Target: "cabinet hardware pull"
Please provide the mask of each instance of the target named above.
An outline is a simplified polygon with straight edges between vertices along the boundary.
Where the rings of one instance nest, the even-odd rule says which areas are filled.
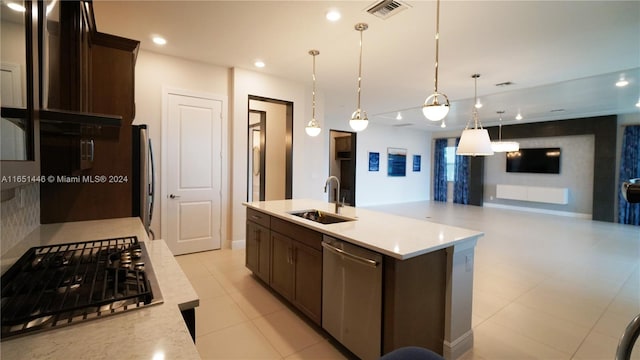
[[[93,139],[89,140],[89,161],[93,162],[94,160],[94,156],[95,144]]]
[[[174,199],[179,198],[182,196],[171,194],[170,193],[169,198]]]

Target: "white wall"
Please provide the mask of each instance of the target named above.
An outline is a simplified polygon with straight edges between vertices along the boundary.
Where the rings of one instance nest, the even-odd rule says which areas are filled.
[[[164,87],[187,90],[191,92],[205,93],[228,96],[229,70],[226,68],[140,50],[136,64],[135,92],[136,106],[136,115],[133,124],[148,124],[154,150],[156,170],[156,205],[151,226],[157,238],[162,238],[161,227],[160,210],[163,199],[159,198],[162,179],[160,178],[162,153],[161,134],[162,122],[162,92]],[[223,109],[226,113],[229,109]]]
[[[356,206],[366,206],[429,200],[430,195],[431,141],[431,133],[412,129],[391,127],[383,125],[370,124],[367,129],[357,134],[356,183]],[[388,177],[387,172],[387,147],[403,148],[407,150],[407,164],[405,177]],[[368,160],[369,152],[378,152],[380,156],[379,172],[369,172],[368,167]],[[421,155],[421,169],[418,173],[412,171],[413,155]],[[344,123],[348,125],[348,121],[344,120]]]

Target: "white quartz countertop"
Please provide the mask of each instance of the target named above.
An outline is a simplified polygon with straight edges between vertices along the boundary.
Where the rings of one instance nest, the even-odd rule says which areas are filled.
[[[164,302],[159,304],[72,325],[5,340],[0,345],[2,359],[190,359],[200,359],[180,311],[199,306],[199,299],[194,289],[163,240],[149,240],[139,218],[123,218],[101,220],[42,225],[17,245],[1,257],[3,274],[29,247],[64,243],[85,241],[127,236],[136,236],[144,242],[156,276]]]
[[[335,204],[317,200],[303,199],[293,199],[242,203],[245,206],[300,225],[386,255],[403,260],[441,249],[457,245],[466,242],[474,242],[485,233],[478,231],[436,223],[430,221],[414,219],[365,209],[346,206],[340,209],[340,216],[356,220],[330,224],[322,224],[296,216],[290,214],[290,212],[315,209],[334,214]]]

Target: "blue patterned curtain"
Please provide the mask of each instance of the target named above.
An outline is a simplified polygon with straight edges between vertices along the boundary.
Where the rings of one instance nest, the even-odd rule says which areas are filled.
[[[455,172],[454,179],[455,177],[454,190],[454,203],[464,204],[468,204],[469,182],[468,183],[469,173],[469,168],[470,160],[468,156],[463,156],[455,155]],[[456,148],[457,148],[460,138],[456,138]]]
[[[622,182],[634,178],[640,178],[640,125],[625,126],[623,139],[621,156],[618,189],[620,189]],[[622,193],[618,190],[619,194],[618,217],[618,222],[625,224],[640,225],[640,204],[630,204],[623,198]]]
[[[445,202],[447,201],[447,164],[445,152],[448,140],[446,139],[435,139],[434,164],[434,200]]]

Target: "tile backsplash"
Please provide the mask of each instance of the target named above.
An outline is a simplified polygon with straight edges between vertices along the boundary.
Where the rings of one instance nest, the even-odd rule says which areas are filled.
[[[0,216],[1,220],[0,231],[0,255],[4,254],[11,248],[19,242],[40,225],[40,192],[39,183],[34,183],[11,189],[2,191],[2,201],[0,204]]]

